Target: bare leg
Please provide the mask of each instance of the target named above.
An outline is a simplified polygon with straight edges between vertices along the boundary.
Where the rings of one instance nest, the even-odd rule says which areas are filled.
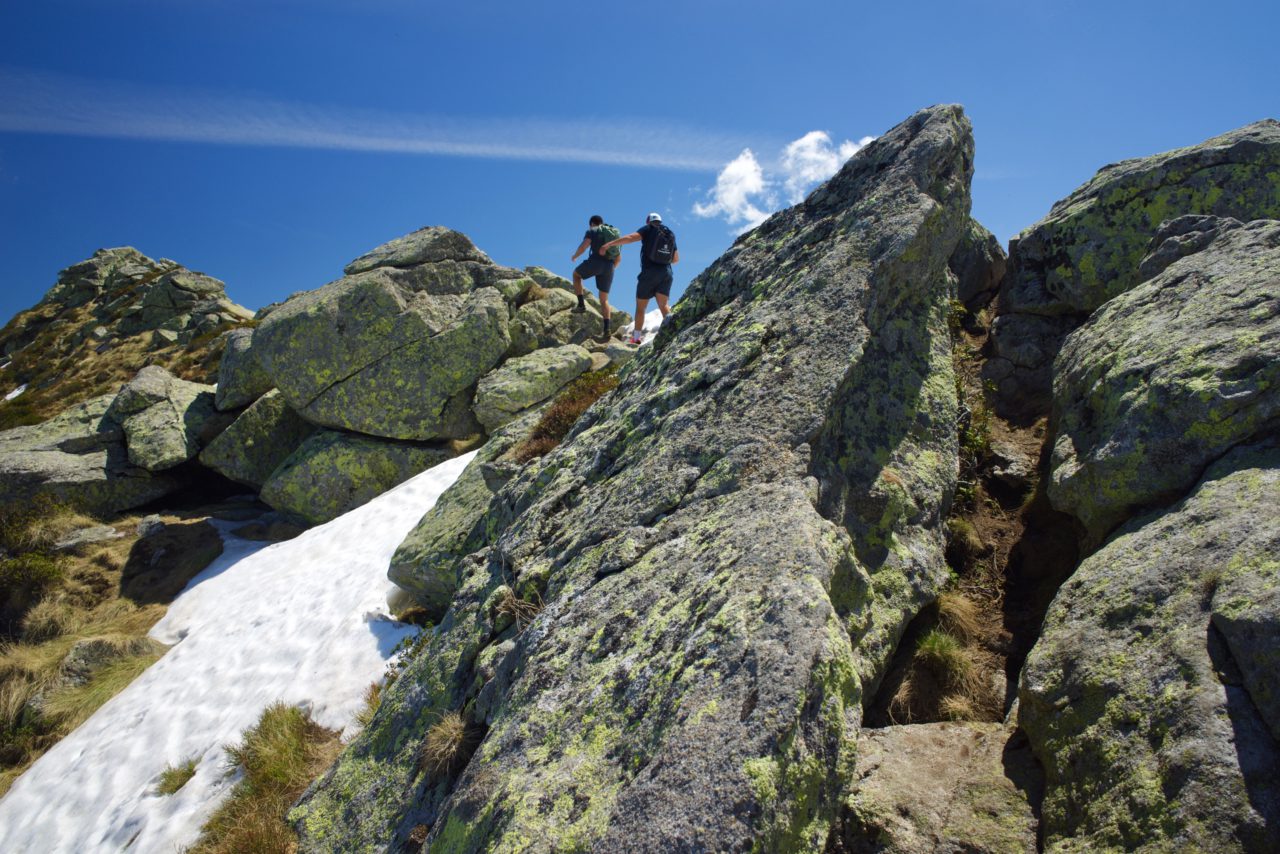
[[[635,332],[637,335],[641,333],[644,327],[644,316],[648,303],[648,299],[637,297],[635,318],[634,323]]]
[[[655,297],[664,322],[670,312],[669,305],[668,306],[669,299],[667,295],[659,293],[655,295]]]
[[[601,306],[602,317],[607,321],[610,317],[611,311],[608,300],[609,292],[607,291],[599,291],[599,299]]]
[[[581,275],[574,271],[573,278],[574,289],[576,295],[582,297],[584,294]]]

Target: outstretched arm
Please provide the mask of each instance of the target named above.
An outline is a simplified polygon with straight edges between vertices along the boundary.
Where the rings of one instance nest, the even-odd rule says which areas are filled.
[[[615,247],[640,241],[642,237],[637,231],[606,243],[599,250],[599,255],[605,255],[608,249]]]
[[[575,262],[579,256],[589,248],[591,242],[589,237],[584,239],[570,259]]]

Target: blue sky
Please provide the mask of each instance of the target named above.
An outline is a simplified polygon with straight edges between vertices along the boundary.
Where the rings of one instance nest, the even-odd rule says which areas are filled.
[[[913,4],[737,0],[692,0],[682,3],[441,3],[394,0],[0,0],[0,320],[36,302],[63,267],[104,246],[133,245],[154,257],[168,257],[226,281],[231,297],[252,309],[337,278],[346,262],[377,244],[427,224],[461,229],[501,264],[546,266],[565,275],[589,214],[600,213],[626,233],[658,209],[680,237],[676,292],[728,247],[738,230],[801,192],[866,137],[880,134],[922,106],[962,102],[974,123],[977,146],[974,215],[1006,241],[1106,163],[1190,144],[1249,122],[1280,115],[1280,74],[1274,52],[1280,5],[1273,2],[1017,2],[1006,0]],[[625,308],[633,301],[637,249],[628,246],[613,300]]]

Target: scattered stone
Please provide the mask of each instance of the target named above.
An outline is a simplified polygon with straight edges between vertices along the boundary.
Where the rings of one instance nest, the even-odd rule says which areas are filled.
[[[132,639],[126,643],[110,638],[91,638],[76,642],[59,666],[58,688],[81,687],[89,683],[95,674],[107,665],[122,658],[151,653],[158,654],[164,651],[164,645],[152,639],[144,637]]]
[[[254,541],[279,542],[292,539],[307,530],[306,526],[287,519],[277,514],[271,514],[258,520],[237,528],[232,531],[235,536]]]
[[[125,535],[110,525],[98,525],[77,530],[61,538],[54,543],[54,550],[62,552],[74,552],[85,546],[98,544],[121,538]]]
[[[133,546],[121,575],[121,594],[139,604],[164,603],[172,601],[192,579],[210,565],[223,551],[223,541],[216,528],[206,520],[186,522],[168,522],[150,517],[139,523],[140,538]]]

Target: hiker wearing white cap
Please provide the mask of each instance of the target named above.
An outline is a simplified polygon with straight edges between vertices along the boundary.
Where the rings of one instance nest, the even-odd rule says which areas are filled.
[[[598,255],[605,256],[610,248],[636,242],[642,242],[641,259],[641,270],[637,280],[637,306],[631,343],[638,344],[643,340],[644,313],[650,298],[656,298],[663,320],[669,313],[668,299],[673,281],[671,265],[679,261],[679,254],[674,233],[662,223],[661,214],[654,212],[646,216],[646,224],[634,232],[603,244],[598,251]]]

